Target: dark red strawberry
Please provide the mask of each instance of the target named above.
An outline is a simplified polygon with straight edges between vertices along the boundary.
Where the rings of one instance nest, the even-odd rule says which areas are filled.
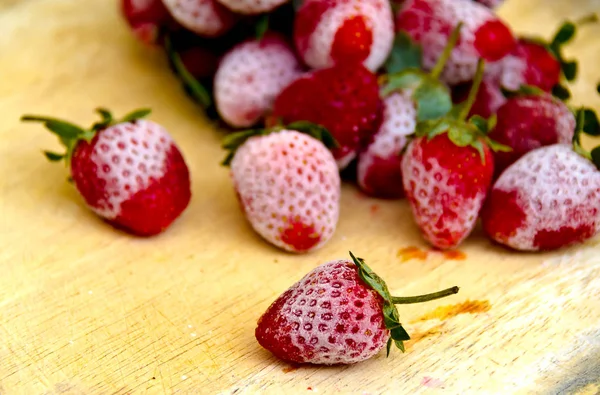
[[[477,93],[477,96],[469,114],[469,116],[478,115],[486,119],[495,114],[498,110],[507,100],[499,83],[495,78],[484,78]],[[452,98],[454,103],[458,104],[463,102],[467,99],[472,86],[472,82],[468,82],[452,87]]]

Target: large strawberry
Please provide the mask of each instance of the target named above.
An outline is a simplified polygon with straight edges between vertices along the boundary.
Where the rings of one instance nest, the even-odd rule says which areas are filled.
[[[344,62],[329,68],[311,71],[288,85],[280,94],[275,101],[269,125],[278,120],[284,123],[288,123],[296,121],[307,121],[324,126],[333,136],[338,144],[333,153],[340,169],[344,168],[356,157],[358,152],[378,129],[383,113],[383,104],[379,94],[379,86],[376,75],[359,63]]]
[[[528,152],[504,171],[493,186],[482,212],[482,221],[485,232],[494,241],[509,248],[522,251],[554,250],[582,242],[597,235],[600,231],[600,146],[590,153],[583,151],[575,138],[575,150],[570,144],[556,144],[542,147]],[[600,134],[597,120],[595,116],[595,135]]]
[[[102,120],[88,129],[58,119],[29,115],[22,116],[23,121],[41,122],[58,137],[66,149],[65,153],[46,152],[47,159],[54,161],[65,161],[70,168],[71,178],[89,208],[114,226],[140,236],[152,236],[164,231],[188,206],[191,196],[189,171],[180,151],[167,131],[161,126],[151,121],[140,119],[149,114],[150,110],[139,110],[117,120],[106,109],[99,109]]]
[[[488,136],[494,140],[513,149],[508,152],[498,152],[494,153],[495,161],[495,173],[498,175],[523,155],[532,150],[540,147],[559,143],[569,144],[573,139],[576,123],[573,113],[563,102],[549,94],[529,88],[525,88],[508,100],[497,112],[497,123]]]
[[[416,138],[409,143],[402,160],[402,171],[404,187],[416,223],[427,241],[435,247],[441,249],[449,249],[458,246],[471,232],[475,224],[491,183],[494,170],[492,149],[506,149],[487,138],[486,133],[489,126],[483,118],[473,117],[470,122],[465,122],[483,74],[483,62],[480,61],[472,91],[466,103],[455,108],[447,116],[437,119],[421,122],[417,125]]]
[[[279,34],[267,33],[263,38],[248,40],[235,46],[222,59],[214,79],[214,97],[218,111],[224,121],[234,127],[248,127],[253,125],[263,117],[272,107],[274,101],[281,91],[294,80],[299,77],[301,72],[300,65],[291,46]]]
[[[385,282],[367,266],[363,259],[357,258],[350,252],[351,260],[336,260],[325,263],[312,270],[277,298],[259,319],[254,333],[259,344],[280,359],[291,362],[328,365],[357,363],[369,359],[381,351],[387,344],[387,354],[391,351],[392,344],[404,351],[404,341],[410,340],[410,336],[402,326],[395,304],[407,304],[424,302],[455,294],[460,290],[457,286],[436,293],[411,297],[392,297]]]
[[[297,50],[307,65],[313,68],[324,68],[348,61],[359,61],[372,71],[376,71],[384,62],[388,56],[391,49],[394,36],[393,18],[390,3],[386,0],[349,0],[345,1],[327,0],[305,0],[297,11],[294,26],[294,37]]]
[[[142,42],[149,45],[154,45],[158,43],[161,29],[166,26],[172,24],[173,21],[168,11],[161,0],[121,0],[120,5],[120,10],[122,15],[132,30],[136,38]]]
[[[324,143],[333,143],[326,132],[322,128],[304,123],[292,123],[285,128],[277,127],[261,130],[253,130],[235,133],[226,137],[223,146],[230,151],[223,164],[230,165],[230,173],[236,193],[242,209],[253,229],[268,242],[286,251],[302,253],[320,248],[331,238],[335,231],[339,216],[340,185],[341,181],[336,164],[330,151]]]
[[[185,28],[201,36],[210,37],[215,37],[223,34],[232,28],[238,19],[235,14],[220,3],[215,0],[162,0],[164,4],[174,19]]]
[[[450,38],[445,50],[431,74],[424,73],[417,65],[404,68],[406,57],[401,55],[402,63],[391,60],[387,62],[386,67],[392,74],[382,76],[383,85],[381,93],[385,106],[382,124],[365,150],[360,153],[357,166],[357,182],[362,191],[369,195],[381,198],[400,198],[404,195],[401,168],[402,152],[408,141],[409,136],[415,133],[416,122],[437,118],[446,114],[451,108],[452,104],[449,90],[438,79],[457,40],[462,23],[459,23]],[[401,51],[406,48],[395,47],[393,51]]]
[[[441,55],[451,33],[455,26],[460,22],[464,23],[459,42],[456,46],[441,76],[442,80],[451,85],[471,81],[474,76],[479,58],[483,58],[486,62],[487,74],[494,75],[498,73],[501,65],[499,61],[513,49],[515,44],[515,39],[510,29],[492,10],[471,0],[407,0],[400,3],[400,8],[396,15],[396,31],[407,33],[415,42],[421,45],[423,52],[423,64],[425,69],[431,70]]]

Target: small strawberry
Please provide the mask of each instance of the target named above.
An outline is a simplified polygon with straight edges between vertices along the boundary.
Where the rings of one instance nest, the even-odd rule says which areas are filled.
[[[524,89],[509,99],[497,112],[498,122],[489,134],[491,139],[512,148],[511,152],[498,152],[494,153],[495,170],[496,176],[522,156],[532,150],[544,146],[560,143],[569,144],[573,139],[576,123],[575,117],[569,108],[561,101],[547,93],[533,89]]]
[[[216,0],[220,3],[232,11],[239,14],[243,14],[250,15],[268,13],[272,11],[280,6],[288,0]]]
[[[600,147],[595,148],[591,153],[585,152],[575,137],[575,149],[567,144],[556,144],[534,149],[523,156],[506,169],[494,184],[482,212],[482,221],[485,232],[494,241],[509,248],[522,251],[545,251],[558,249],[582,242],[597,235],[600,231]],[[594,115],[593,120],[583,127],[593,126],[595,136],[600,134],[597,119]],[[589,112],[580,110],[579,115],[584,114]]]
[[[423,65],[426,70],[432,70],[443,50],[454,27],[460,22],[464,23],[459,40],[441,76],[442,81],[452,85],[467,82],[472,80],[476,71],[478,59],[483,58],[486,62],[486,74],[495,75],[502,64],[498,62],[515,47],[515,39],[510,29],[492,10],[471,0],[407,0],[400,3],[400,8],[396,15],[396,32],[406,32],[416,43],[420,44],[423,50]]]
[[[468,116],[478,115],[486,119],[497,113],[498,109],[507,101],[507,99],[502,90],[502,88],[496,78],[487,77],[483,80],[477,93],[477,96]],[[464,102],[468,97],[468,95],[472,87],[472,81],[452,86],[452,98],[454,103],[458,104]]]
[[[136,38],[143,43],[150,45],[154,45],[158,43],[160,34],[160,29],[173,22],[168,11],[163,4],[162,0],[121,0],[121,13],[124,18],[132,30]]]
[[[399,320],[399,314],[395,304],[408,304],[426,302],[455,294],[460,290],[457,286],[435,293],[411,297],[392,297],[385,282],[367,266],[363,259],[357,258],[350,252],[351,260],[346,259],[327,262],[312,270],[277,298],[259,319],[255,331],[255,336],[259,344],[278,358],[288,362],[329,365],[358,363],[374,356],[387,346],[388,356],[393,344],[404,352],[404,342],[411,339]]]
[[[387,61],[386,68],[395,73],[381,77],[384,82],[381,94],[384,99],[384,112],[381,126],[366,149],[360,153],[357,166],[357,179],[359,187],[368,195],[381,198],[400,198],[404,195],[401,168],[402,152],[408,141],[408,137],[414,133],[417,122],[440,117],[446,114],[452,107],[449,89],[438,80],[440,74],[457,40],[462,23],[459,23],[450,37],[445,50],[431,74],[426,74],[416,65],[403,68],[403,64]],[[394,46],[394,50],[404,51],[404,48]]]
[[[349,61],[356,62],[361,62],[372,71],[376,71],[386,59],[391,49],[394,36],[393,18],[390,3],[385,0],[348,0],[344,1],[328,0],[306,0],[297,10],[294,26],[294,38],[298,52],[307,65],[315,69],[331,67],[335,64]]]
[[[416,223],[422,232],[425,239],[436,248],[449,249],[458,246],[472,231],[491,184],[494,167],[492,149],[506,149],[487,138],[485,134],[490,126],[482,117],[472,117],[468,124],[465,120],[475,98],[483,73],[483,61],[480,61],[470,96],[466,102],[452,110],[447,116],[437,119],[421,122],[417,125],[416,138],[409,143],[402,160],[402,172],[405,191]]]
[[[239,18],[235,14],[215,0],[163,0],[164,4],[174,19],[185,28],[201,36],[208,37],[214,37],[222,35],[232,28]]]
[[[300,65],[291,46],[279,34],[267,33],[263,38],[247,40],[233,47],[222,59],[214,79],[214,96],[218,112],[226,123],[234,127],[248,127],[257,123],[272,107],[274,100],[285,87],[300,76],[301,72]]]
[[[333,136],[338,144],[333,153],[340,169],[344,169],[357,155],[358,151],[368,142],[373,134],[377,131],[381,121],[383,112],[383,104],[379,94],[379,87],[376,75],[359,63],[344,62],[329,68],[311,71],[288,85],[276,98],[271,116],[272,120],[280,119],[284,124],[296,121],[307,121],[324,126]]]
[[[226,137],[223,147],[231,152],[223,163],[230,166],[230,174],[241,207],[253,229],[268,242],[286,251],[301,253],[315,250],[323,246],[334,234],[339,216],[339,212],[341,180],[336,164],[330,151],[321,139],[329,144],[333,142],[324,129],[302,122],[289,124],[286,128],[278,126],[270,129],[245,131],[232,134]]]
[[[158,124],[142,119],[150,110],[138,110],[116,121],[106,109],[97,109],[103,120],[95,124],[88,130],[62,120],[30,115],[23,116],[22,121],[41,122],[58,137],[67,150],[64,154],[45,152],[50,161],[65,161],[70,168],[71,178],[89,208],[112,225],[139,236],[152,236],[164,231],[187,207],[191,197],[189,172],[186,164],[178,148],[166,130]]]

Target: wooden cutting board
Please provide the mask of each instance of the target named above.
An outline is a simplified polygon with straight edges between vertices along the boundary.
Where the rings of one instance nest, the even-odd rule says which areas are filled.
[[[115,0],[0,0],[0,394],[113,394],[162,393],[203,394],[290,393],[417,394],[600,393],[600,249],[597,242],[551,254],[517,254],[490,245],[478,229],[455,256],[427,252],[404,201],[386,202],[361,197],[351,185],[344,186],[340,224],[334,239],[320,251],[302,257],[283,253],[262,242],[250,229],[238,209],[226,169],[220,167],[219,132],[211,129],[200,111],[185,96],[160,55],[135,43],[118,14]],[[94,117],[93,108],[103,105],[120,114],[145,105],[154,108],[152,119],[166,125],[181,146],[192,172],[193,198],[188,210],[165,235],[143,240],[115,231],[91,214],[66,179],[64,167],[47,163],[40,151],[59,147],[55,138],[38,126],[21,124],[18,117],[26,112],[51,114],[88,125]],[[440,301],[399,308],[403,323],[413,337],[404,354],[396,350],[387,359],[384,352],[369,361],[348,367],[294,367],[278,361],[254,341],[256,319],[280,293],[319,263],[348,256],[348,249],[363,257],[387,282],[394,294],[404,295],[427,292],[454,285],[462,287],[459,294]],[[579,17],[600,7],[600,1],[508,0],[500,12],[517,31],[549,36],[563,17]],[[581,58],[581,78],[574,87],[575,101],[600,108],[600,99],[593,90],[600,77],[600,27],[592,26],[582,31],[567,53]]]

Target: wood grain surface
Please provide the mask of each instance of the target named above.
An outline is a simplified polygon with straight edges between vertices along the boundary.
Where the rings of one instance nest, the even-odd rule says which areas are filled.
[[[286,394],[290,393],[415,394],[600,394],[600,258],[598,241],[552,254],[516,254],[492,246],[477,230],[461,249],[464,257],[428,252],[412,221],[406,202],[384,202],[361,197],[351,185],[344,186],[341,218],[335,238],[321,251],[301,256],[283,253],[262,242],[251,230],[240,213],[226,170],[220,166],[219,131],[213,130],[170,73],[161,54],[137,45],[119,16],[115,0],[0,0],[0,394]],[[19,117],[26,112],[51,114],[88,125],[94,118],[93,108],[106,105],[119,114],[145,105],[154,108],[152,119],[165,125],[179,143],[192,172],[193,201],[182,217],[163,236],[143,240],[115,231],[90,213],[67,181],[65,167],[47,163],[40,150],[58,147],[56,139],[37,125],[20,124]],[[394,294],[415,294],[459,284],[461,293],[445,300],[400,308],[401,320],[413,337],[404,354],[398,351],[349,367],[295,367],[278,361],[254,341],[256,319],[281,292],[315,266],[326,261],[347,256],[348,249],[363,257],[387,282]],[[500,12],[517,32],[549,36],[564,17],[577,18],[600,8],[600,0],[508,0]],[[574,86],[575,102],[600,107],[594,87],[600,76],[600,26],[585,27],[567,52],[581,59],[581,78]],[[399,250],[417,246],[420,253]]]

